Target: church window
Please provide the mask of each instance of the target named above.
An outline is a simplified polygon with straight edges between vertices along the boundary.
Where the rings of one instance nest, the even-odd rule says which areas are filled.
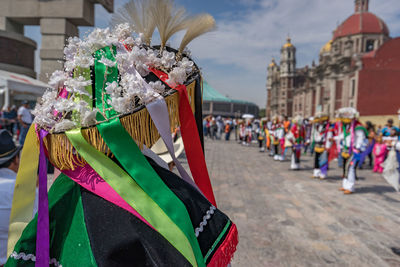
[[[288,59],[292,58],[291,57],[291,52],[289,50],[288,55]]]
[[[358,52],[359,46],[359,38],[357,38],[356,41],[356,46],[355,51]]]
[[[350,80],[352,81],[351,92],[351,97],[354,97],[355,95],[355,79]]]
[[[366,52],[369,52],[374,50],[374,40],[367,40],[366,45]]]

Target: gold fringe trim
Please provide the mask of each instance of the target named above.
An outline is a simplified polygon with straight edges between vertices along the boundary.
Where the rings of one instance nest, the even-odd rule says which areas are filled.
[[[192,83],[186,86],[187,91],[189,99],[189,100],[192,110],[193,114],[195,111],[195,85],[196,81],[193,81]]]
[[[58,134],[49,134],[44,140],[44,144],[48,152],[50,162],[57,168],[61,170],[74,170],[76,166],[84,166],[86,163],[84,159],[77,153],[65,134],[60,133]],[[135,141],[141,149],[145,145],[150,148],[160,137],[159,133],[151,118],[149,113],[145,107],[135,113],[121,117],[120,120],[123,126]],[[96,127],[94,126],[82,130],[82,135],[92,146],[109,157],[113,157],[113,155],[104,141]],[[168,108],[171,130],[172,133],[179,125],[179,96],[176,92],[164,98]],[[188,94],[192,109],[194,112],[195,103],[194,99],[195,93],[195,81],[187,86]]]

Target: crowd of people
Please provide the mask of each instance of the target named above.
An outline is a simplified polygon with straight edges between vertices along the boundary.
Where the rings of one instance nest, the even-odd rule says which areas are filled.
[[[29,101],[23,101],[21,106],[17,109],[16,105],[9,106],[5,106],[0,112],[0,129],[5,129],[9,131],[15,141],[22,145],[24,144],[26,135],[31,124],[32,124],[33,118],[29,108]]]
[[[326,114],[318,112],[315,117],[305,118],[298,116],[290,119],[286,116],[275,116],[270,119],[234,119],[208,116],[204,120],[204,134],[212,139],[222,139],[225,132],[225,140],[230,140],[231,131],[234,131],[236,140],[243,145],[248,146],[253,142],[258,144],[260,152],[267,152],[275,161],[283,161],[290,156],[290,168],[297,171],[301,168],[301,156],[308,153],[314,157],[312,178],[325,179],[328,174],[330,162],[335,159],[342,170],[342,185],[339,189],[346,194],[352,194],[355,190],[355,183],[357,179],[357,169],[370,168],[373,172],[382,173],[388,182],[398,190],[400,166],[400,129],[394,125],[393,119],[389,119],[384,127],[374,125],[369,121],[363,124],[358,119],[358,112],[353,108],[342,108],[336,111],[336,118],[331,118]]]

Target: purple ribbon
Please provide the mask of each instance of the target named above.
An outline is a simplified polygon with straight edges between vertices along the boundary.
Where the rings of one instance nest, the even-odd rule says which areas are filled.
[[[36,267],[48,267],[50,258],[49,251],[50,244],[49,235],[49,207],[47,189],[47,166],[45,152],[43,144],[43,139],[47,136],[48,132],[44,130],[40,130],[39,138],[40,140],[39,172],[39,202],[38,213],[37,228],[36,251]]]

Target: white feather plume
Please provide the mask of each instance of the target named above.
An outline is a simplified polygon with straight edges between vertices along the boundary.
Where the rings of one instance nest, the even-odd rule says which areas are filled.
[[[161,45],[161,51],[164,47],[171,36],[177,32],[182,30],[188,27],[188,23],[189,19],[184,8],[178,8],[174,6],[172,0],[154,0],[151,7],[151,12],[152,16],[160,35]]]
[[[182,53],[186,46],[194,39],[200,36],[201,35],[211,31],[215,29],[215,27],[216,27],[214,18],[211,15],[207,14],[201,14],[189,20],[187,30],[181,42],[179,49],[179,53]]]
[[[114,28],[117,24],[128,23],[139,33],[143,33],[143,37],[146,44],[150,45],[152,35],[153,35],[156,25],[155,26],[154,16],[150,14],[153,10],[152,8],[155,4],[155,0],[131,0],[120,8],[112,17],[111,24]]]

